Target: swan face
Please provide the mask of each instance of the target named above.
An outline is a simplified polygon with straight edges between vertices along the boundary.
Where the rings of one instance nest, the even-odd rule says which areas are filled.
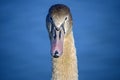
[[[63,47],[65,35],[66,36],[68,35],[72,28],[72,19],[70,11],[70,9],[66,6],[62,4],[57,4],[52,6],[51,6],[49,10],[49,12],[46,18],[46,24],[50,39],[51,45],[51,52],[53,57],[57,58],[61,56],[63,52]]]

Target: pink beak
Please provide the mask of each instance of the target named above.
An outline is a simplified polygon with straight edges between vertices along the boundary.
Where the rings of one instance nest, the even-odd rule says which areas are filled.
[[[62,32],[55,30],[55,36],[56,37],[52,38],[51,43],[51,53],[54,58],[57,58],[61,56],[63,52],[63,48],[64,40],[64,33],[65,32],[61,31]]]

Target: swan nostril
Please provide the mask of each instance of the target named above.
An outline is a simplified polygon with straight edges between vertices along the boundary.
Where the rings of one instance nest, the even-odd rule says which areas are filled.
[[[53,56],[54,58],[58,58],[59,56],[58,50],[57,52],[56,50]]]

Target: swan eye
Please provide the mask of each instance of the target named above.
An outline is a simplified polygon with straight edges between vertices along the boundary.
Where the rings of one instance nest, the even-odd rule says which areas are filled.
[[[52,21],[53,21],[52,17],[48,18]]]
[[[65,17],[65,20],[67,20],[67,17]]]

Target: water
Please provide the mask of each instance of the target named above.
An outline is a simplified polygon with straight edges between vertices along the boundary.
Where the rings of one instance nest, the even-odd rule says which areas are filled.
[[[78,62],[79,68],[79,80],[120,80],[119,73],[120,75],[120,37],[119,39],[120,31],[120,15],[119,17],[120,11],[120,1],[116,0],[94,0],[88,1],[90,0],[70,1],[68,0],[64,1],[64,0],[59,1],[55,0],[51,1],[45,0],[23,0],[19,1],[13,0],[10,1],[6,0],[0,2],[0,80],[50,80],[51,76],[51,64],[50,45],[47,31],[45,25],[45,18],[47,14],[48,10],[49,7],[54,4],[58,3],[62,3],[67,5],[70,7],[73,17],[73,29],[76,47],[77,49]]]

